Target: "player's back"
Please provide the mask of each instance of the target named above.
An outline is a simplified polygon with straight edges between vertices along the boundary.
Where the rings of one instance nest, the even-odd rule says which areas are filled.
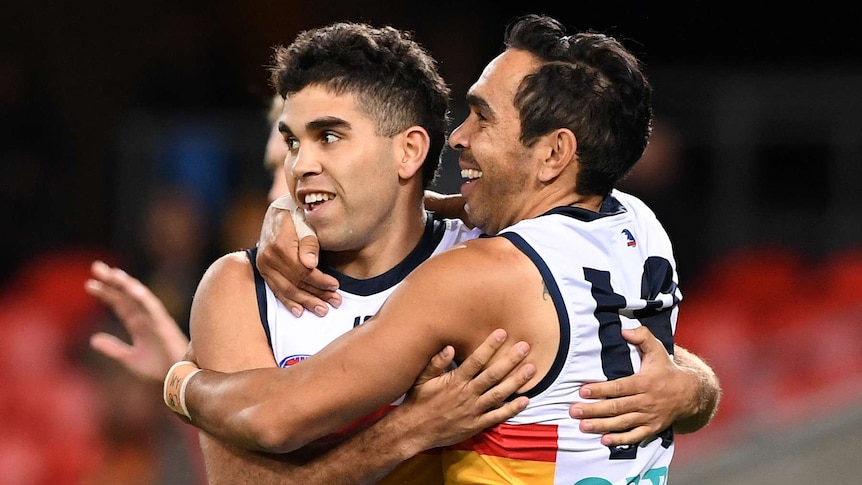
[[[608,197],[600,214],[572,207],[557,208],[539,217],[520,222],[500,233],[527,256],[540,272],[559,316],[560,342],[551,371],[535,388],[526,393],[530,398],[530,405],[514,418],[447,450],[444,454],[444,466],[447,483],[473,483],[506,482],[535,484],[628,483],[633,479],[655,485],[664,484],[673,452],[672,433],[667,433],[644,446],[609,448],[600,444],[600,435],[581,433],[577,422],[568,415],[569,404],[578,399],[578,389],[585,382],[602,381],[632,374],[640,367],[638,351],[622,339],[620,328],[646,324],[671,350],[677,302],[682,298],[676,286],[675,264],[670,243],[664,230],[646,206],[625,194],[614,192],[614,197]]]

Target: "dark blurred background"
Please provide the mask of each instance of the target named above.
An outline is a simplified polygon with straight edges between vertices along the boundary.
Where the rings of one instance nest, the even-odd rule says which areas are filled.
[[[440,70],[453,88],[453,121],[463,119],[463,96],[486,62],[500,51],[505,24],[520,13],[548,13],[573,28],[600,30],[619,38],[644,61],[654,87],[655,131],[649,149],[623,187],[647,200],[665,224],[675,244],[683,294],[677,341],[706,357],[722,378],[726,397],[715,423],[702,432],[681,438],[677,462],[684,483],[805,483],[805,473],[860,472],[859,449],[837,439],[835,430],[858,429],[862,369],[862,216],[862,52],[857,15],[825,2],[801,8],[689,3],[673,8],[642,2],[530,2],[522,7],[473,2],[222,1],[60,2],[34,1],[5,3],[0,21],[0,281],[0,326],[9,337],[3,339],[4,365],[19,368],[22,359],[50,373],[54,363],[82,375],[51,374],[50,386],[81,380],[85,384],[54,396],[59,405],[75,392],[87,417],[67,438],[90,453],[62,469],[47,462],[51,454],[27,440],[56,439],[58,431],[41,422],[40,435],[24,424],[0,426],[0,474],[11,484],[50,483],[193,483],[195,460],[169,460],[157,449],[183,448],[185,429],[147,426],[148,419],[177,424],[158,407],[106,417],[104,393],[139,393],[114,368],[86,352],[86,339],[95,329],[120,327],[83,290],[90,260],[100,258],[125,268],[151,286],[184,325],[192,292],[208,263],[222,253],[255,244],[270,179],[261,162],[268,131],[265,114],[271,94],[266,70],[273,45],[288,44],[299,31],[338,20],[358,20],[410,29],[440,62]],[[448,155],[437,189],[457,192],[459,183],[455,160]],[[811,455],[813,448],[822,452],[809,462],[774,463],[778,457]],[[39,320],[59,321],[60,331],[32,330]],[[12,456],[30,465],[3,468]],[[11,417],[13,398],[0,400]],[[128,444],[132,458],[116,456]],[[793,471],[780,481],[776,469]],[[837,445],[824,452],[823,441]]]

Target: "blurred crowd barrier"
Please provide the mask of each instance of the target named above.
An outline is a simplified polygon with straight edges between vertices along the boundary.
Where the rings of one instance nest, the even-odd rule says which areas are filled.
[[[862,247],[840,250],[821,258],[813,259],[796,250],[776,245],[765,245],[731,251],[714,261],[684,293],[675,341],[704,357],[721,379],[723,394],[718,413],[708,428],[694,434],[681,436],[676,459],[681,466],[703,463],[726,451],[731,452],[743,444],[764,439],[778,443],[797,430],[817,428],[818,423],[831,422],[857,410],[862,402]],[[813,442],[799,453],[810,455],[816,452],[817,445]]]
[[[161,402],[160,388],[140,382],[115,363],[95,354],[88,346],[88,338],[94,331],[110,328],[120,336],[121,327],[111,328],[109,312],[84,290],[84,282],[89,278],[91,262],[95,259],[116,263],[114,256],[105,252],[87,249],[67,249],[46,253],[25,264],[0,295],[0,379],[3,383],[0,395],[0,483],[5,485],[134,485],[203,484],[202,467],[197,451],[197,434],[193,428],[176,419]]]

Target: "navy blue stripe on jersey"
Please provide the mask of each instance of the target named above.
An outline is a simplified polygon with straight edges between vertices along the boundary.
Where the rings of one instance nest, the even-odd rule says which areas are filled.
[[[584,278],[592,284],[591,292],[597,306],[594,314],[599,324],[598,335],[602,345],[601,356],[603,372],[608,380],[631,375],[634,371],[629,352],[628,344],[622,336],[621,331],[622,326],[618,310],[626,306],[626,298],[614,292],[611,285],[609,272],[584,267]]]
[[[558,350],[553,363],[548,372],[536,386],[521,395],[525,395],[531,398],[546,390],[558,377],[562,369],[569,351],[569,345],[571,340],[570,331],[570,324],[564,300],[555,279],[546,263],[532,247],[518,234],[510,232],[505,232],[499,235],[508,240],[531,260],[538,270],[555,306],[560,329],[560,338]],[[512,397],[517,397],[518,393]]]
[[[247,249],[245,251],[253,269],[258,310],[263,327],[269,346],[272,347],[272,340],[267,315],[267,303],[265,287],[265,282],[256,265],[256,258],[258,247]]]
[[[429,258],[437,247],[445,234],[445,224],[439,220],[435,220],[432,212],[427,212],[426,226],[423,234],[417,246],[397,265],[383,274],[367,279],[357,279],[346,275],[326,264],[325,259],[325,254],[321,254],[321,263],[319,267],[323,272],[332,276],[338,280],[340,289],[349,293],[361,296],[367,296],[379,293],[398,284],[410,273],[423,262]]]
[[[616,215],[627,211],[625,208],[614,196],[608,196],[603,201],[599,212],[595,212],[584,208],[568,206],[560,206],[547,211],[542,215],[555,214],[565,215],[581,221],[588,222],[606,217]]]
[[[670,262],[664,258],[653,256],[644,261],[644,272],[641,284],[641,297],[648,302],[657,301],[659,295],[672,295],[672,305],[676,306],[681,300],[677,295],[677,284],[673,279],[673,268]],[[662,342],[667,352],[672,356],[674,341],[671,319],[671,308],[659,301],[656,305],[659,309],[648,307],[642,310],[633,311],[634,316],[645,326]]]

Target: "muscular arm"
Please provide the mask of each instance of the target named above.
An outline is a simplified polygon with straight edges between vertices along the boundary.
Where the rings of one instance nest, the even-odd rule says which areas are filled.
[[[426,263],[406,280],[375,318],[338,339],[319,354],[290,369],[253,371],[227,375],[203,372],[189,381],[188,396],[195,424],[243,447],[266,450],[289,451],[373,411],[401,394],[434,351],[453,338],[462,351],[468,352],[478,344],[464,330],[484,320],[503,321],[524,305],[515,302],[521,296],[512,288],[505,288],[505,298],[487,290],[499,286],[494,268],[505,267],[509,273],[516,266],[509,261],[492,261],[481,271],[475,271],[476,262],[500,251],[480,251],[465,257],[434,258],[445,270],[436,280],[433,274],[428,281],[414,279],[431,261]],[[634,407],[613,409],[598,415],[636,413],[617,420],[630,426],[640,422],[642,409],[645,413],[647,426],[655,429],[644,436],[667,427],[676,417],[689,415],[693,408],[676,415],[667,410],[680,409],[674,393],[667,393],[671,408],[652,408],[636,396],[625,402]],[[519,339],[537,325],[525,314],[515,320],[531,321],[515,337]],[[662,393],[663,382],[650,380],[649,385]],[[452,273],[466,267],[472,268],[470,274]],[[494,281],[477,280],[477,276],[485,278],[494,275]],[[614,386],[625,380],[620,378],[609,385]],[[446,254],[463,253],[463,248]],[[439,306],[438,301],[448,301],[447,305]],[[475,292],[476,287],[486,289],[480,293]],[[395,298],[400,293],[410,297]],[[644,370],[653,365],[645,363]]]
[[[190,330],[196,358],[202,365],[225,372],[232,372],[246,369],[276,366],[258,315],[251,267],[243,253],[233,253],[219,259],[207,270],[196,292],[191,311]],[[272,458],[242,450],[218,441],[206,433],[200,433],[200,440],[208,481],[211,485],[237,483],[252,483],[245,480],[264,481],[270,467],[276,467],[278,462]]]
[[[469,255],[436,257],[422,265],[403,281],[374,318],[339,337],[317,354],[287,369],[261,369],[230,374],[202,371],[187,382],[186,401],[195,425],[243,448],[280,452],[289,452],[373,412],[390,403],[407,391],[428,361],[440,349],[451,342],[464,357],[481,344],[483,338],[493,327],[479,326],[478,314],[492,321],[508,310],[495,303],[502,299],[490,297],[482,301],[482,311],[470,298],[456,298],[477,284],[481,286],[489,282],[466,278],[466,272],[474,273],[476,265],[463,264],[466,260],[482,257],[483,251]],[[496,272],[493,277],[479,271],[481,278],[496,278]],[[448,305],[440,306],[438,301],[448,301]],[[452,267],[465,274],[451,272]]]
[[[449,346],[437,354],[414,385],[404,402],[376,423],[354,435],[337,447],[318,454],[298,452],[287,454],[274,466],[269,455],[253,453],[257,460],[250,466],[257,468],[255,480],[242,483],[267,484],[285,483],[358,485],[377,482],[401,462],[424,450],[457,443],[485,428],[509,419],[526,407],[528,400],[524,396],[505,404],[504,399],[531,378],[535,369],[530,364],[517,368],[529,351],[529,347],[523,342],[516,345],[501,359],[489,364],[505,340],[505,332],[497,330],[455,370],[443,373],[455,354]]]
[[[253,484],[286,483],[364,483],[381,477],[405,459],[425,449],[457,442],[489,426],[509,418],[526,406],[526,399],[503,404],[503,400],[532,376],[530,365],[509,373],[524,357],[528,349],[523,346],[514,346],[504,354],[497,354],[506,338],[498,333],[490,337],[456,370],[435,378],[451,361],[454,354],[450,347],[434,356],[402,405],[381,420],[332,450],[307,447],[285,454],[271,454],[240,449],[201,432],[201,439],[210,483]],[[243,253],[223,257],[207,271],[196,294],[192,312],[192,330],[195,358],[203,365],[226,372],[256,368],[275,368],[275,363],[265,338],[257,312],[251,269]],[[215,396],[214,405],[219,406],[219,396]],[[495,354],[501,357],[489,363]]]
[[[308,309],[320,317],[329,312],[329,307],[338,308],[341,303],[341,296],[336,292],[338,283],[336,279],[316,269],[320,247],[312,228],[297,219],[295,205],[289,195],[284,195],[271,203],[265,215],[258,246],[257,266],[267,283],[274,291],[276,297],[298,316]],[[460,194],[446,195],[427,190],[424,199],[426,208],[445,218],[457,218],[472,226],[464,209],[465,201]]]

